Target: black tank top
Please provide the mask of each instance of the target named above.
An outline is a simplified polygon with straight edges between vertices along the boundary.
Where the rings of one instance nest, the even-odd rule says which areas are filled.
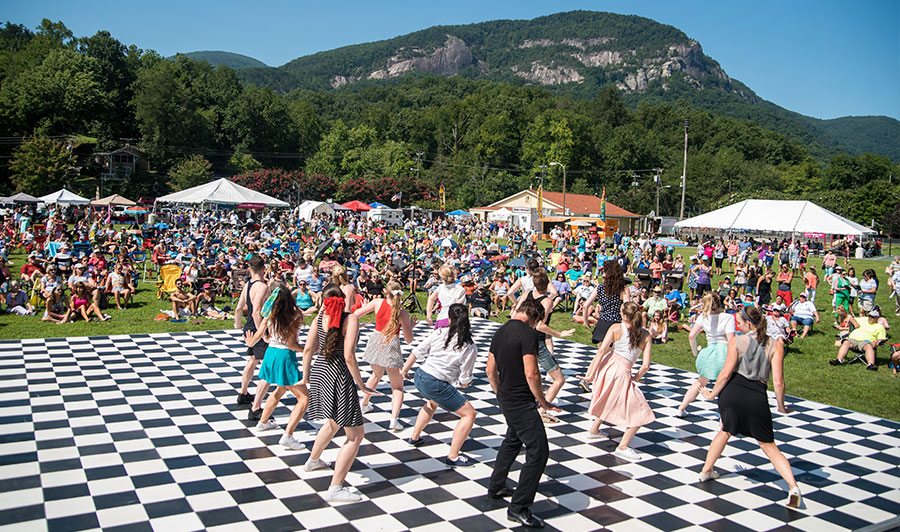
[[[251,295],[251,291],[254,284],[255,283],[263,281],[251,280],[247,287],[246,305],[247,307],[247,319],[242,330],[254,333],[258,330],[257,329],[253,315],[254,310]]]
[[[526,297],[526,301],[529,300],[534,300],[542,304],[542,301],[548,297],[546,294],[539,297],[535,298],[532,291],[529,291]],[[539,344],[546,340],[546,334],[539,331],[535,331],[537,335]],[[543,321],[545,324],[549,323],[550,318],[553,312],[552,308],[545,316]]]

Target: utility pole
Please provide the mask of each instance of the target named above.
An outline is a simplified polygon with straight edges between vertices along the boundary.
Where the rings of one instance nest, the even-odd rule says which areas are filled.
[[[690,119],[685,117],[684,122],[685,135],[684,150],[684,161],[682,179],[682,191],[680,215],[680,220],[684,219],[685,196],[686,184],[687,153],[688,145],[688,134]]]
[[[550,162],[549,165],[552,166],[558,166],[562,167],[563,173],[563,212],[565,216],[567,214],[566,203],[566,166],[559,162]]]

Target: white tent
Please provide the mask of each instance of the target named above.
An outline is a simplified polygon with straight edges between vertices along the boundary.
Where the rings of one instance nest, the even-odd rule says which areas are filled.
[[[675,223],[675,227],[681,229],[690,228],[728,230],[744,230],[765,232],[843,234],[860,236],[874,231],[808,201],[792,200],[760,200],[750,199]]]
[[[288,203],[232,182],[225,178],[221,178],[211,182],[158,198],[157,202],[197,204],[203,203],[240,204],[248,203],[255,204],[261,204],[271,207],[289,207]]]
[[[509,220],[513,212],[504,207],[492,212],[488,213],[488,221],[502,221]]]
[[[78,205],[89,204],[90,200],[77,195],[64,188],[63,189],[47,195],[37,198],[42,202],[48,204],[64,204]]]
[[[333,214],[334,210],[326,203],[319,201],[306,200],[298,208],[298,217],[306,221],[310,221],[315,214]]]

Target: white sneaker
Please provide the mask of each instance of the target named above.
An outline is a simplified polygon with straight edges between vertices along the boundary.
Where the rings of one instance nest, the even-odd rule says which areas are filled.
[[[388,430],[395,432],[403,431],[403,427],[397,418],[393,418],[392,420],[391,418],[389,425]]]
[[[271,418],[269,418],[266,423],[258,422],[254,429],[258,432],[261,432],[276,429],[280,426]]]
[[[367,404],[362,404],[361,402],[361,410],[363,414],[369,413],[373,411],[374,407],[371,403]]]
[[[713,470],[709,473],[699,473],[699,481],[702,482],[718,479],[720,476],[719,471]]]
[[[617,447],[614,453],[615,456],[632,461],[640,461],[643,457],[638,453],[630,447],[623,449]]]
[[[322,469],[325,469],[329,467],[329,464],[320,459],[309,458],[307,462],[303,466],[304,471],[309,472]]]
[[[798,486],[790,490],[788,498],[785,505],[790,508],[800,508],[802,504],[802,497]]]
[[[324,497],[326,501],[333,502],[356,502],[361,500],[362,498],[359,494],[352,492],[344,486],[331,486]]]
[[[677,409],[675,416],[679,418],[685,418],[687,414],[686,415],[686,411],[681,409]]]
[[[290,449],[297,450],[304,450],[305,446],[301,442],[297,441],[293,435],[289,435],[286,433],[282,435],[279,441],[279,444]]]
[[[603,430],[601,429],[596,433],[594,433],[589,431],[587,435],[587,439],[590,440],[595,440],[604,439],[608,437],[607,433]]]

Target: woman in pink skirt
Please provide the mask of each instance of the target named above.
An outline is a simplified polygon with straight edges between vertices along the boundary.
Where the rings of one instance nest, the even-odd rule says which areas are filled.
[[[637,385],[649,369],[652,342],[649,333],[642,328],[642,307],[634,302],[626,302],[621,306],[622,323],[609,329],[583,380],[593,385],[590,413],[596,418],[588,434],[588,439],[597,439],[607,436],[600,430],[600,423],[627,427],[614,454],[618,457],[634,461],[641,460],[641,456],[628,445],[640,427],[653,421],[655,417]],[[631,368],[640,355],[643,360],[639,371],[632,377]]]

